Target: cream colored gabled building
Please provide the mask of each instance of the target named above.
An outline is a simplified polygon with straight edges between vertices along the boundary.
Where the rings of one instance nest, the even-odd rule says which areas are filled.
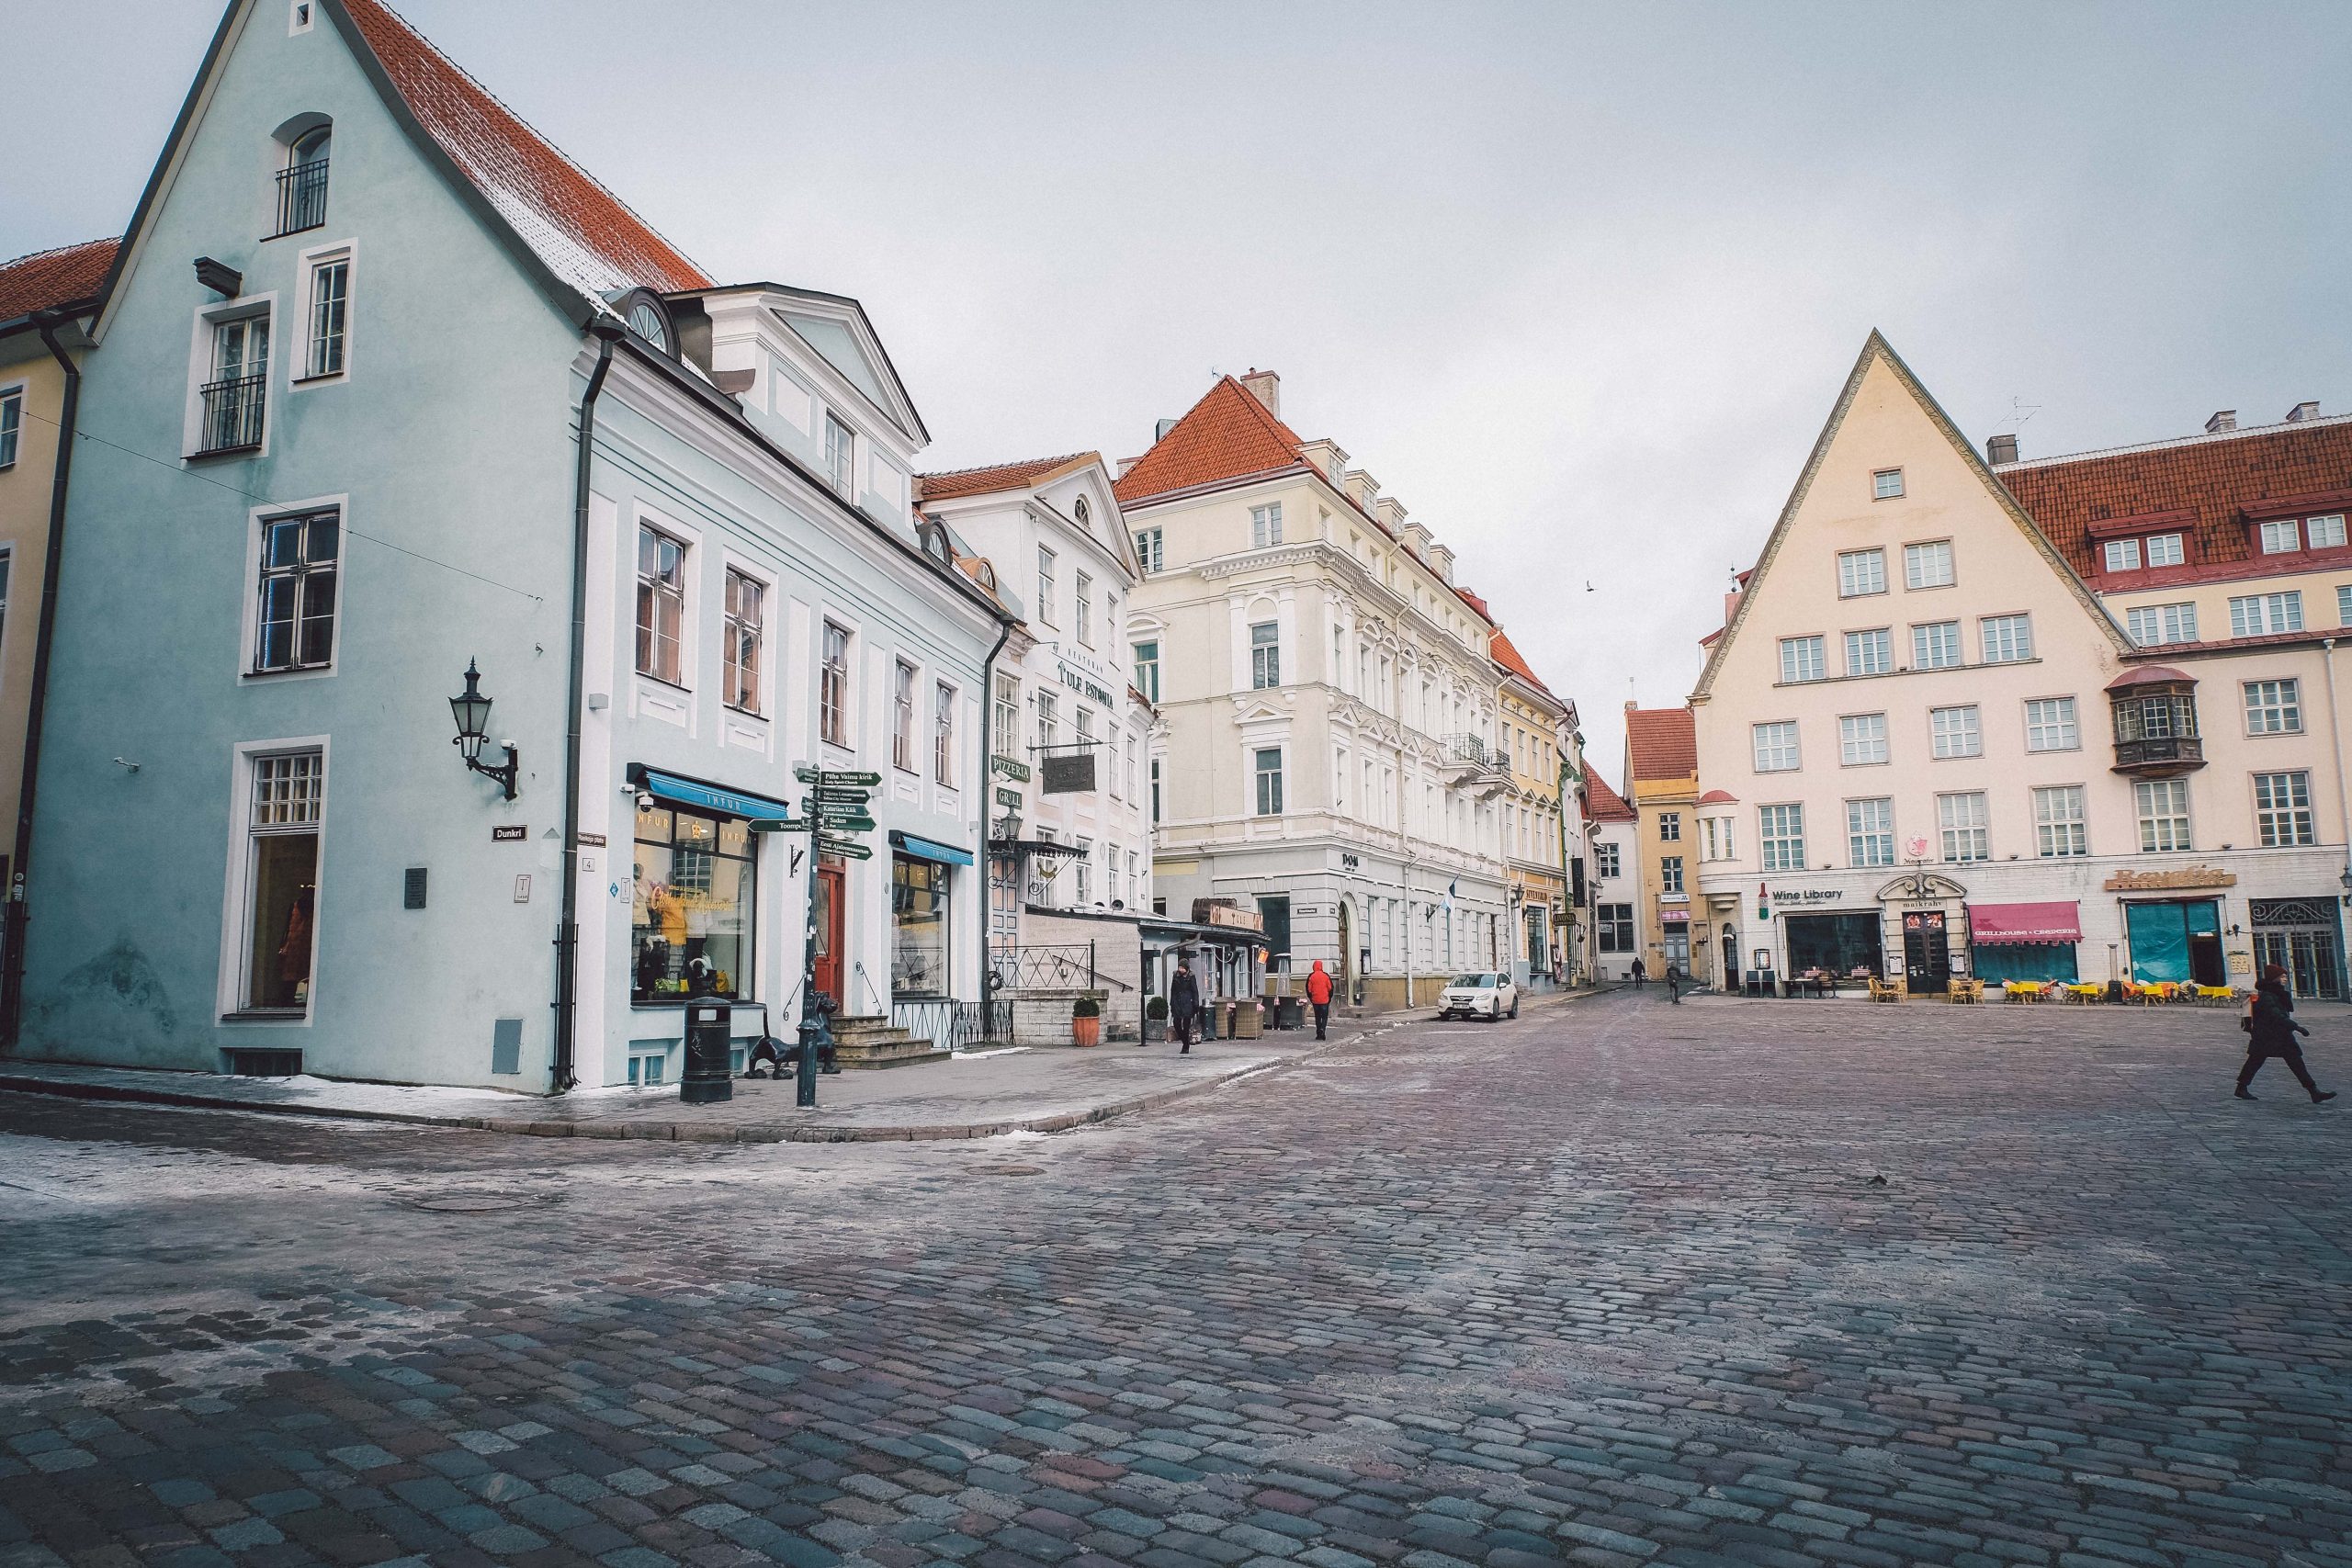
[[[1881,337],[1871,335],[1742,591],[1734,594],[1691,699],[1702,784],[1690,845],[1719,984],[1822,969],[1902,981],[1914,992],[1943,991],[1951,976],[2248,983],[2262,934],[2293,914],[2328,942],[2307,949],[2340,987],[2339,877],[2345,871],[2345,804],[2329,698],[2334,645],[2324,634],[2137,647],[2059,545],[2005,486]],[[2154,513],[2108,519],[2134,538],[2165,531]]]
[[[1581,817],[1574,811],[1562,815],[1563,791],[1575,745],[1577,720],[1574,705],[1554,694],[1534,672],[1506,633],[1498,627],[1491,643],[1498,684],[1499,747],[1510,778],[1500,800],[1500,832],[1513,917],[1510,961],[1517,984],[1540,989],[1573,979],[1578,972],[1579,910],[1571,903],[1568,867],[1581,852]]]
[[[1370,1006],[1390,1006],[1430,998],[1453,970],[1501,967],[1511,953],[1510,897],[1497,806],[1511,777],[1498,743],[1498,679],[1488,650],[1494,626],[1475,597],[1454,585],[1453,555],[1331,441],[1302,439],[1281,421],[1276,377],[1222,378],[1182,419],[1164,422],[1151,450],[1125,466],[1116,491],[1145,572],[1128,621],[1137,683],[1160,714],[1150,764],[1156,815],[1154,893],[1173,919],[1219,898],[1264,915],[1271,963],[1302,972],[1319,958]]]

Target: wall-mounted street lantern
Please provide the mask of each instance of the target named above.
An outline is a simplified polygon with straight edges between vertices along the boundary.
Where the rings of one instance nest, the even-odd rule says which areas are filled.
[[[476,663],[469,660],[464,694],[448,699],[458,732],[452,742],[459,748],[466,767],[501,783],[507,801],[516,798],[520,755],[512,741],[502,739],[499,743],[507,753],[503,766],[492,766],[481,761],[492,699],[479,693],[479,671]]]

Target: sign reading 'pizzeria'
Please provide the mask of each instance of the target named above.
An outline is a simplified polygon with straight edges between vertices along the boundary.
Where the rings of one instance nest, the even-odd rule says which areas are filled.
[[[2234,874],[2206,866],[2195,866],[2174,870],[2150,872],[2119,871],[2109,875],[2102,886],[2106,891],[2154,891],[2223,887],[2233,886],[2238,881]]]

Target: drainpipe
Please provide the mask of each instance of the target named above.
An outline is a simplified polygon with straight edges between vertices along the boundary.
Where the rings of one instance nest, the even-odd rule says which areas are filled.
[[[2344,876],[2352,879],[2352,785],[2346,782],[2334,656],[2337,638],[2323,638],[2323,659],[2326,680],[2332,746],[2335,769],[2341,823],[2345,836],[2346,864]],[[2346,883],[2347,899],[2352,899],[2352,880]],[[2345,976],[2339,975],[2340,986]]]
[[[12,1049],[20,1038],[26,942],[28,934],[27,871],[31,850],[35,795],[56,615],[71,463],[76,431],[81,371],[54,334],[64,317],[51,312],[36,319],[40,336],[63,371],[64,387],[52,472],[51,496],[20,781],[19,806],[14,838],[5,922],[0,942],[5,942],[6,1044]]]
[[[626,330],[618,321],[601,315],[591,320],[586,330],[598,341],[597,357],[581,403],[576,458],[562,866],[560,924],[555,942],[557,955],[556,1032],[551,1089],[559,1095],[576,1084],[575,1061],[578,980],[579,829],[582,785],[591,469],[595,411],[616,344]]]
[[[993,801],[993,753],[992,749],[993,666],[1010,636],[1011,622],[1002,624],[999,637],[983,662],[980,696],[980,817],[978,850],[981,906],[979,921],[982,959],[979,976],[980,1039],[987,1039],[992,994],[992,959],[989,949],[989,923],[992,914],[992,892],[989,883],[993,863],[989,849],[989,815]],[[1015,875],[1019,876],[1019,862],[1016,851]]]

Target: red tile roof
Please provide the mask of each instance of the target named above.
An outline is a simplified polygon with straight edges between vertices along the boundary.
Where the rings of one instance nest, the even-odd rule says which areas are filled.
[[[1628,709],[1625,717],[1633,784],[1692,778],[1697,773],[1694,718],[1690,707],[1656,710]]]
[[[1588,770],[1585,779],[1585,817],[1593,822],[1630,822],[1638,820],[1638,814],[1598,773]]]
[[[411,111],[442,149],[536,254],[565,282],[592,296],[631,286],[671,291],[713,287],[712,280],[617,198],[484,89],[380,0],[338,0]]]
[[[1547,696],[1553,695],[1546,685],[1533,671],[1505,633],[1498,628],[1490,635],[1490,650],[1495,662],[1507,671],[1526,681]]]
[[[31,254],[0,265],[0,321],[11,320],[50,307],[95,297],[115,256],[119,241],[107,238]]]
[[[1123,505],[1220,480],[1275,471],[1303,464],[1302,440],[1235,378],[1226,375],[1116,483],[1116,493]]]
[[[1079,464],[1102,461],[1098,453],[1085,452],[952,471],[915,476],[919,499],[930,502],[1031,487],[1043,478]]]
[[[2086,580],[2102,592],[2292,570],[2306,564],[2302,556],[2260,558],[2247,516],[2267,514],[2264,503],[2310,498],[2314,511],[2346,511],[2340,501],[2323,500],[2326,492],[2352,490],[2352,419],[2335,418],[2002,467],[1994,471],[2052,543]],[[2181,566],[2109,574],[2095,534],[2130,533],[2105,525],[2133,518],[2148,519],[2147,533],[2183,531],[2189,558]]]

